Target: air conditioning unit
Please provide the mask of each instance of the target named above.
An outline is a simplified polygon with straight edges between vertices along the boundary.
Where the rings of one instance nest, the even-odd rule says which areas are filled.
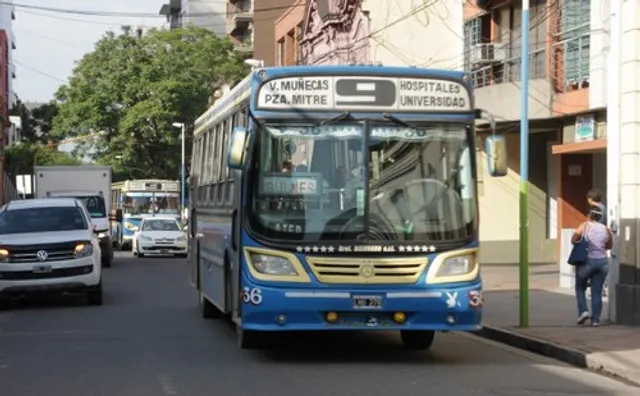
[[[506,58],[506,49],[503,44],[495,43],[480,43],[482,44],[477,44],[472,47],[470,55],[471,63],[475,65],[489,64],[503,62]]]

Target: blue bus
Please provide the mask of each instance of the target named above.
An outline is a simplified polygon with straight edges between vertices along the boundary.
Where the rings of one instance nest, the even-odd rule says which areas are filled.
[[[131,248],[133,234],[137,231],[142,218],[156,215],[171,216],[175,215],[177,219],[181,220],[180,201],[180,186],[177,180],[146,179],[142,180],[129,180],[113,183],[111,187],[112,206],[118,219],[112,226],[112,237],[116,246],[123,250]]]
[[[470,77],[462,72],[377,66],[300,66],[256,69],[196,120],[190,182],[190,282],[198,291],[201,316],[229,318],[236,324],[238,345],[242,348],[261,348],[275,332],[314,330],[398,330],[403,344],[410,349],[429,349],[437,331],[470,331],[480,329],[483,301],[479,262],[477,175],[475,122],[483,114],[474,108]],[[493,177],[506,175],[506,148],[504,136],[494,134],[485,140],[488,168]],[[495,132],[495,124],[489,115],[489,123]]]

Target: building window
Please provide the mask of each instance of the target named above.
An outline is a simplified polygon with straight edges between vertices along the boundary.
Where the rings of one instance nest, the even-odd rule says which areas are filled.
[[[521,24],[521,9],[519,5],[510,5],[503,7],[497,8],[486,14],[465,23],[464,29],[465,37],[465,70],[471,73],[472,80],[476,88],[499,83],[521,81],[520,63],[522,49],[521,44],[522,33]],[[530,78],[546,78],[546,37],[547,33],[546,22],[549,16],[546,0],[531,0],[530,17],[529,48]],[[494,34],[490,35],[493,25]]]
[[[285,64],[285,44],[284,39],[282,39],[277,42],[277,58],[278,66],[284,66]]]
[[[553,53],[552,63],[554,68],[554,75],[557,91],[564,92],[588,87],[589,78],[590,32],[590,26],[591,0],[564,0],[557,13],[554,36]]]
[[[481,29],[480,18],[474,18],[464,23],[463,32],[464,30],[464,50],[466,55],[464,61],[464,71],[472,71],[471,58],[470,53],[475,45],[481,43]]]

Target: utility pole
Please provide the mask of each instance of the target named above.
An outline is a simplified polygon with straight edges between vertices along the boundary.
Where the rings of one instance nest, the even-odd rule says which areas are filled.
[[[609,318],[614,324],[617,320],[616,301],[616,287],[619,277],[619,259],[620,189],[620,170],[621,148],[620,144],[621,124],[620,104],[621,88],[621,44],[622,36],[620,15],[621,11],[621,0],[610,0],[610,10],[609,49],[607,71],[607,196],[608,219],[614,236],[614,243],[611,251],[610,270],[608,278]]]
[[[172,124],[173,126],[181,129],[181,190],[181,202],[180,213],[182,219],[184,217],[185,201],[186,179],[185,150],[185,124],[176,122]]]
[[[529,60],[529,0],[522,0],[521,43],[521,109],[520,132],[520,187],[519,191],[520,231],[519,268],[519,323],[520,327],[529,327],[529,248],[528,243],[529,239],[528,226],[528,170],[529,160],[528,155],[529,139],[528,116]]]

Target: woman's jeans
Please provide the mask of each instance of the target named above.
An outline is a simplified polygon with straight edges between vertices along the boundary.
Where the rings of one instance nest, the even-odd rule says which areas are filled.
[[[605,280],[606,280],[609,268],[607,257],[598,259],[588,258],[586,263],[576,267],[575,280],[575,290],[577,301],[578,311],[578,315],[588,311],[586,299],[586,290],[589,280],[591,284],[591,304],[592,302],[591,322],[599,323],[602,310],[602,293]]]

